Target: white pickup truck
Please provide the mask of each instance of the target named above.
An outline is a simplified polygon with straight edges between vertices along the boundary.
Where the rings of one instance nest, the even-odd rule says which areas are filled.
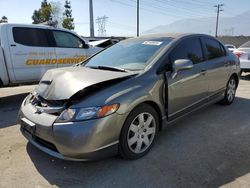
[[[101,50],[99,48],[86,45],[83,39],[75,33],[65,29],[56,29],[48,26],[38,25],[10,24],[0,24],[0,86],[7,86],[15,84],[34,82],[39,81],[42,76],[48,69],[69,66],[80,62]]]

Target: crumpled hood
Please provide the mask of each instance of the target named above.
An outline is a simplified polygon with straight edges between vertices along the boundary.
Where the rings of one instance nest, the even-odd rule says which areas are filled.
[[[68,68],[53,69],[46,72],[35,91],[37,94],[47,100],[64,100],[68,99],[79,91],[92,85],[116,79],[127,77],[136,74],[132,72],[121,72],[111,71],[81,67],[66,67]]]

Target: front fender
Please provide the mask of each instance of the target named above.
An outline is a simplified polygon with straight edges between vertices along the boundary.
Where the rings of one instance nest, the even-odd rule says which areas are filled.
[[[163,76],[153,75],[148,75],[144,76],[131,78],[122,82],[109,87],[103,90],[97,91],[85,98],[79,103],[74,106],[83,108],[85,107],[100,106],[110,104],[119,103],[120,105],[119,109],[118,109],[117,113],[121,115],[131,112],[134,108],[140,104],[148,101],[153,102],[158,105],[161,112],[162,117],[165,116],[165,99],[164,86],[165,82]]]
[[[165,109],[164,86],[164,82],[163,78],[158,80],[147,80],[146,84],[142,85],[138,84],[126,90],[122,90],[124,92],[115,94],[109,98],[107,100],[108,103],[120,103],[120,107],[117,112],[119,114],[125,114],[131,112],[134,108],[143,103],[148,102],[154,102],[159,108],[161,112],[162,117],[165,116]]]

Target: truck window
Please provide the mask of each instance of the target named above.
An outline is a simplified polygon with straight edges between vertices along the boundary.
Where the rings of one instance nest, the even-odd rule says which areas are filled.
[[[14,27],[13,30],[13,36],[14,40],[16,43],[28,46],[34,46],[45,47],[49,47],[49,42],[47,37],[46,30],[44,29],[32,28]]]
[[[56,42],[57,47],[72,48],[82,48],[84,47],[84,43],[81,39],[74,35],[73,34],[61,31],[52,31],[54,37]]]

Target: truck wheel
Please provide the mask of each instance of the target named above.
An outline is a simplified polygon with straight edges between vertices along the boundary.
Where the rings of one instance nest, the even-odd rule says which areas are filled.
[[[3,83],[1,79],[0,80],[0,88],[3,87]]]
[[[129,115],[126,120],[121,132],[120,139],[119,149],[119,153],[123,158],[128,159],[136,159],[141,157],[145,155],[151,148],[155,139],[159,126],[159,118],[157,113],[154,108],[147,104],[142,104],[134,109]]]
[[[224,98],[220,103],[224,105],[228,105],[232,104],[233,100],[234,102],[237,86],[237,82],[234,76],[232,76],[229,80],[227,84],[226,90],[224,96]]]

